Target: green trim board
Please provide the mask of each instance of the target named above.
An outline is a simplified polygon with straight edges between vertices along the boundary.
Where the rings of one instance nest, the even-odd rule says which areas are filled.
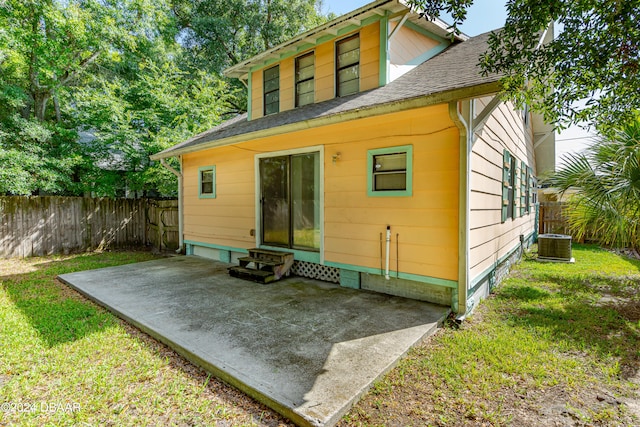
[[[240,248],[221,245],[207,243],[196,241],[189,240],[185,240],[184,243],[188,245],[196,246],[200,246],[208,248],[228,251],[232,252],[236,252],[245,254],[249,251],[246,249]]]
[[[252,99],[253,95],[252,90],[252,71],[249,71],[248,74],[247,90],[248,94],[247,99],[247,119],[248,121],[252,120]]]
[[[412,196],[413,166],[413,145],[406,145],[402,146],[399,146],[367,150],[367,195],[370,197],[408,197]],[[402,153],[406,153],[406,175],[405,190],[374,190],[374,160],[375,156],[391,154]]]
[[[216,165],[201,167],[198,170],[198,197],[201,199],[212,199],[216,198]],[[212,172],[212,189],[211,193],[202,193],[202,180],[203,172]]]
[[[380,19],[380,41],[379,76],[379,86],[382,87],[389,83],[390,54],[389,53],[389,24],[388,11],[386,11],[385,16]]]
[[[397,278],[440,286],[457,289],[458,285],[456,281],[425,276],[408,273],[398,272]],[[382,275],[380,269],[333,262],[325,260],[324,265],[341,269],[357,271],[362,273],[366,273],[374,275]],[[389,273],[391,277],[396,278],[396,271],[390,271]]]
[[[446,44],[447,46],[451,45],[451,40],[441,37],[414,23],[408,20],[403,24],[408,28],[422,35],[435,40],[442,44]]]

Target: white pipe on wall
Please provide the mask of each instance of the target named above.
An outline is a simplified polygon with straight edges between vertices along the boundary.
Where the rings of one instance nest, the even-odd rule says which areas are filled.
[[[386,280],[390,279],[389,271],[390,255],[390,248],[391,234],[390,227],[391,226],[387,225],[386,234],[386,249],[385,270],[385,276]]]

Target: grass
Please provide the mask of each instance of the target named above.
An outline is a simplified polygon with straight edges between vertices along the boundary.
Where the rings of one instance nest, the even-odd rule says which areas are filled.
[[[144,252],[104,252],[100,253],[18,260],[0,260],[0,425],[234,425],[277,425],[283,420],[269,410],[189,364],[170,350],[54,280],[59,274],[155,259],[152,254]]]
[[[591,246],[574,245],[575,264],[546,264],[524,260],[460,328],[454,322],[414,349],[344,417],[340,424],[349,426],[428,425],[448,426],[639,425],[640,343],[640,263]],[[146,336],[53,279],[59,274],[154,259],[146,252],[108,252],[21,260],[0,260],[0,425],[162,425],[275,426],[288,423],[272,411],[198,369],[161,344]]]
[[[639,425],[638,394],[640,359],[640,263],[591,246],[574,245],[575,264],[549,264],[525,260],[513,269],[511,274],[460,328],[446,327],[425,343],[413,349],[405,359],[370,391],[342,421],[342,425],[515,425]]]

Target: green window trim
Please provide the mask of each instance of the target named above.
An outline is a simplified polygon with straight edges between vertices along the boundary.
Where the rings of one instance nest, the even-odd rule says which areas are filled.
[[[511,177],[512,157],[508,150],[505,149],[503,152],[503,166],[502,189],[501,223],[504,223],[510,216],[510,208],[511,200],[510,196],[511,186]]]
[[[529,175],[530,196],[529,201],[530,207],[530,211],[534,211],[533,207],[536,205],[537,201],[537,178],[533,175],[533,170],[530,166],[529,171]]]
[[[204,167],[200,167],[198,170],[198,190],[199,198],[204,199],[216,198],[216,166],[208,166]]]
[[[400,146],[376,149],[368,150],[367,155],[367,194],[371,197],[408,197],[412,196],[413,157],[413,145]],[[375,161],[376,157],[391,155],[405,154],[406,162],[405,168],[392,171],[391,173],[398,175],[405,174],[404,188],[395,190],[375,190],[375,184],[376,174],[376,166]]]
[[[511,167],[512,169],[511,181],[512,185],[512,196],[511,201],[512,215],[512,219],[516,219],[519,215],[519,207],[518,209],[519,201],[519,195],[520,187],[518,182],[520,177],[520,172],[519,163],[516,157],[514,156],[511,157],[512,163]]]
[[[528,199],[529,195],[528,186],[528,174],[529,170],[527,166],[524,161],[521,161],[520,188],[520,216],[523,216],[528,213]]]

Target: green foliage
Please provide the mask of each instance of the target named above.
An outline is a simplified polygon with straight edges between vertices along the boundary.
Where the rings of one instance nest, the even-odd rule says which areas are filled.
[[[561,0],[546,2],[535,0],[508,0],[506,4],[508,15],[504,28],[490,36],[488,51],[481,55],[480,62],[484,72],[502,74],[503,92],[506,97],[515,101],[518,106],[528,105],[535,111],[542,113],[547,121],[561,128],[586,121],[619,126],[634,120],[634,112],[640,109],[640,25],[640,0],[614,1],[588,0]],[[473,1],[467,0],[414,0],[409,3],[427,11],[427,17],[436,16],[439,10],[445,9],[454,15],[454,31],[464,19],[466,10]],[[540,45],[541,36],[553,21],[558,31],[555,39],[548,44]]]
[[[220,73],[226,68],[283,42],[298,34],[322,24],[327,19],[317,10],[322,3],[314,0],[174,0],[174,11],[182,31],[181,35],[183,43],[193,56],[196,66],[203,67],[213,72]]]
[[[324,18],[316,11],[316,0],[272,1],[103,0],[8,0],[0,2],[0,176],[0,194],[26,194],[43,193],[109,196],[120,196],[125,188],[147,194],[176,195],[176,177],[149,160],[149,156],[216,125],[228,114],[246,111],[246,89],[219,77],[222,68],[255,54],[321,22]]]
[[[602,138],[592,143],[583,153],[566,155],[559,170],[548,180],[549,184],[563,192],[569,191],[577,193],[570,198],[569,215],[570,226],[578,238],[585,236],[596,240],[602,244],[619,248],[631,247],[636,249],[640,248],[640,121],[636,120],[608,138]]]

